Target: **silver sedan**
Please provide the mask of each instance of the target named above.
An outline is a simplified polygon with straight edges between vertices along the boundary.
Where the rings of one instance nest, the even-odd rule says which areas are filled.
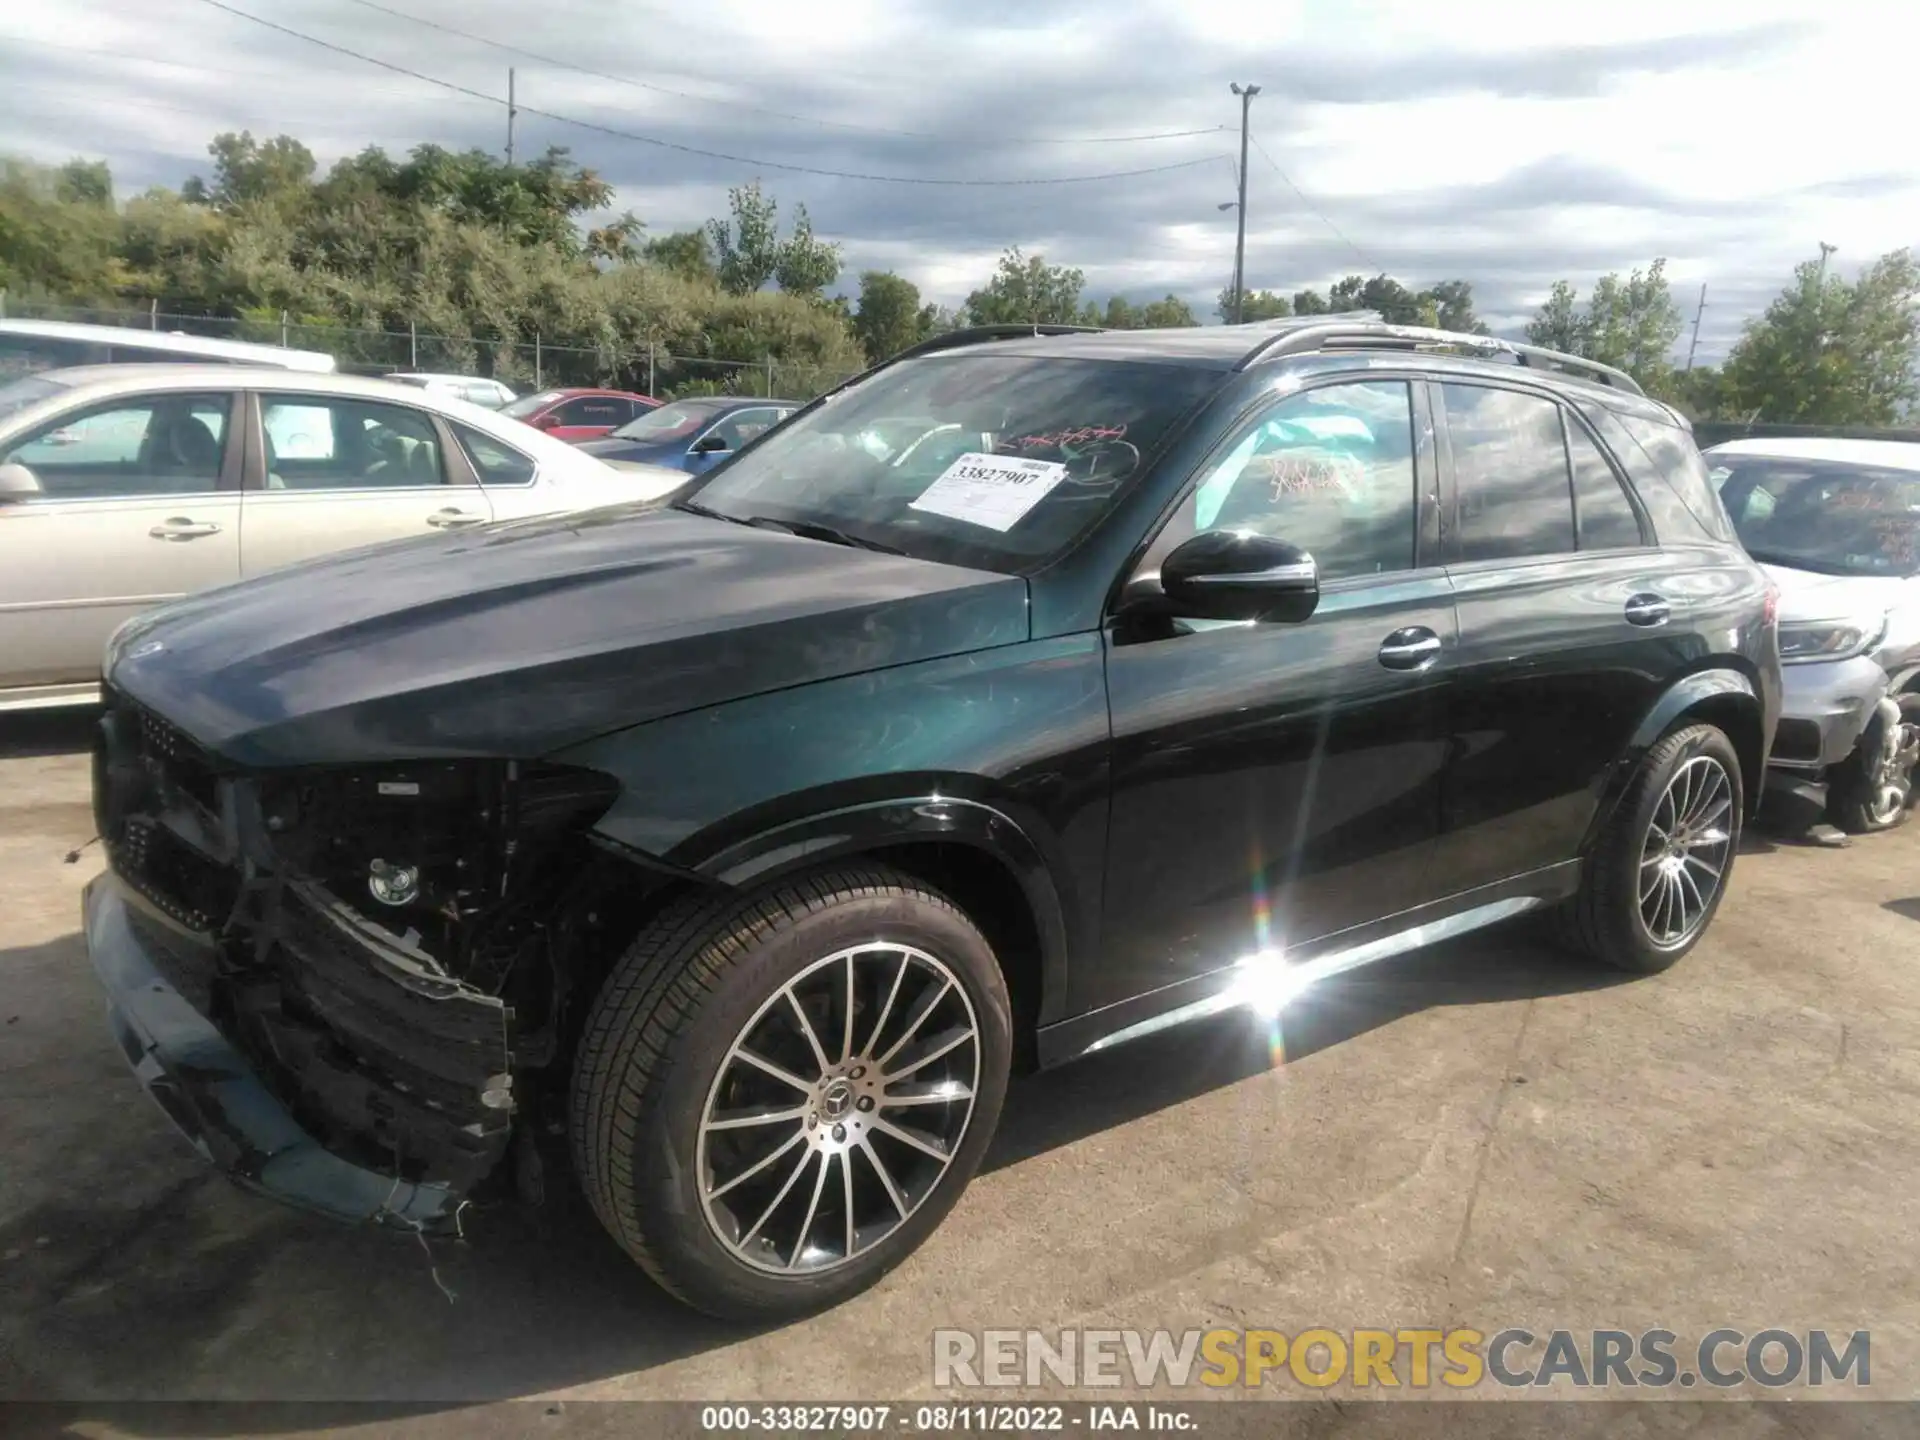
[[[0,711],[84,703],[96,698],[103,643],[124,620],[149,606],[327,552],[441,530],[657,497],[689,482],[686,473],[652,466],[610,466],[564,443],[459,399],[379,380],[210,364],[91,366],[38,373],[0,388]]]

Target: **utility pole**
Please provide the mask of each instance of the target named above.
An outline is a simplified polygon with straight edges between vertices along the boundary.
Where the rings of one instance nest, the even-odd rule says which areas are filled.
[[[1685,370],[1690,372],[1693,367],[1703,315],[1706,304],[1707,285],[1703,282],[1696,312]]]
[[[510,67],[508,81],[506,151],[506,164],[510,168],[514,165],[515,153],[515,143],[514,130],[517,113],[515,89],[515,70]]]
[[[1244,266],[1250,109],[1252,100],[1260,91],[1259,85],[1243,85],[1234,81],[1230,88],[1242,101],[1241,141],[1238,180],[1237,227],[1234,272],[1234,288],[1232,324],[1242,323],[1244,295]]]
[[[1825,242],[1819,242],[1820,253],[1819,274],[1820,282],[1824,282],[1829,256],[1837,251],[1838,247]]]

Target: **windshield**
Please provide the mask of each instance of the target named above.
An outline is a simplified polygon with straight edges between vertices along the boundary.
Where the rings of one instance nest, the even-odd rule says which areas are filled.
[[[1819,573],[1860,576],[1911,575],[1916,573],[1915,542],[1920,529],[1920,472],[1827,461],[1708,454],[1712,479],[1744,545],[1756,560]]]
[[[1041,566],[1079,540],[1136,478],[1185,414],[1220,385],[1218,373],[1184,366],[990,354],[972,351],[901,362],[780,427],[718,471],[695,493],[695,504],[728,517],[828,526],[863,541],[928,559],[1018,574]]]
[[[561,392],[547,391],[523,397],[504,407],[502,413],[515,418],[524,418],[536,413],[562,398]]]
[[[677,402],[655,408],[611,432],[613,438],[661,443],[689,435],[712,418],[721,408],[718,402]]]
[[[30,376],[0,387],[0,418],[10,415],[61,393],[67,388],[57,382]]]

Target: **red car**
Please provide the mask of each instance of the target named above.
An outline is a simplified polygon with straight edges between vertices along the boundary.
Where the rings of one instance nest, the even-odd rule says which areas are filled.
[[[565,388],[542,390],[509,403],[501,412],[565,441],[576,442],[601,438],[640,415],[657,407],[663,402],[645,395],[608,389]]]

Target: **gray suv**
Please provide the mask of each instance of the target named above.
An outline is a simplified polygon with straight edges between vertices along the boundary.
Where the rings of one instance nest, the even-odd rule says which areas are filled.
[[[1710,475],[1750,554],[1765,565],[1782,591],[1780,644],[1784,673],[1783,714],[1773,754],[1776,775],[1795,789],[1814,785],[1832,823],[1857,834],[1886,829],[1902,821],[1913,803],[1915,762],[1920,753],[1920,574],[1916,570],[1915,537],[1920,534],[1920,445],[1902,442],[1810,438],[1733,440],[1707,451]]]

